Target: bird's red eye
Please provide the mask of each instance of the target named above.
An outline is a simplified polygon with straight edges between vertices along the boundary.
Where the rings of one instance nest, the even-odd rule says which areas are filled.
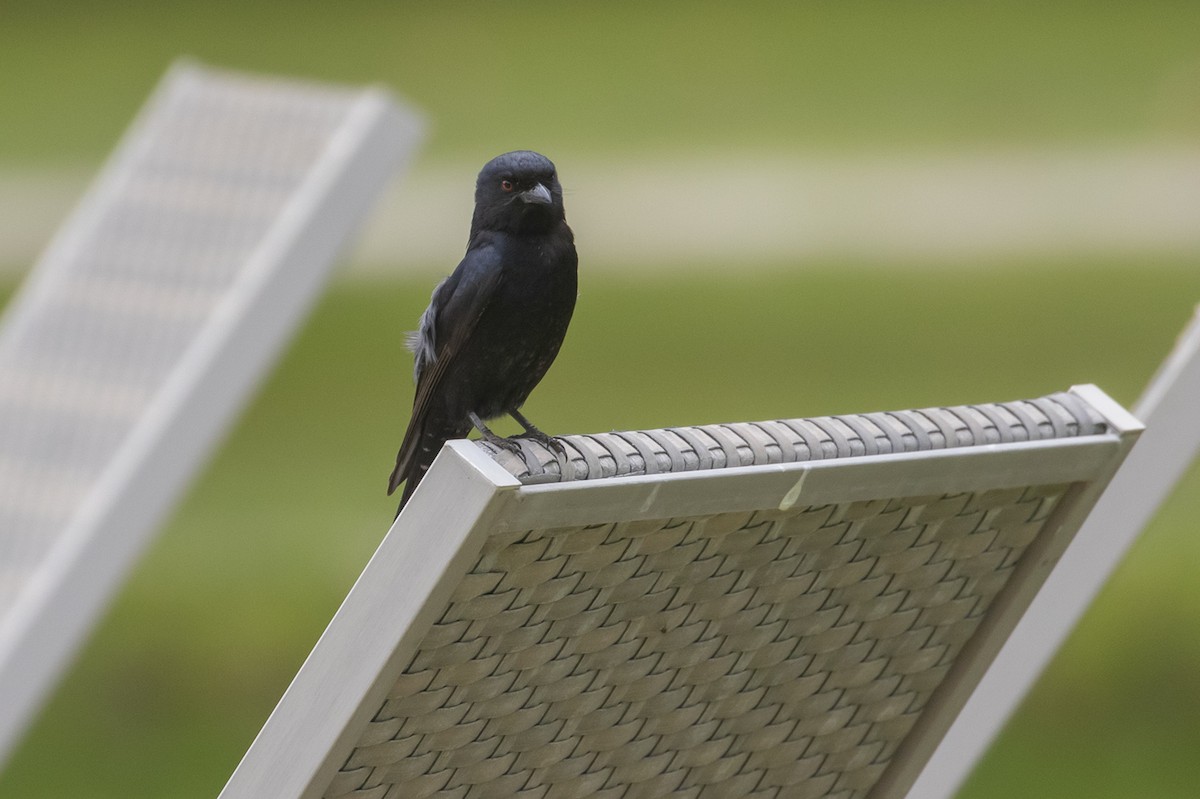
[[[511,192],[514,187],[513,181],[507,179],[503,179],[500,183],[502,190],[506,192]]]

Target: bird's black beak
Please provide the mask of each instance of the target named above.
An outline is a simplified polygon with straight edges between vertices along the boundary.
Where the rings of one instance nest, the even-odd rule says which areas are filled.
[[[531,204],[549,204],[553,201],[551,193],[547,187],[540,183],[533,188],[521,193],[519,196],[523,202]]]

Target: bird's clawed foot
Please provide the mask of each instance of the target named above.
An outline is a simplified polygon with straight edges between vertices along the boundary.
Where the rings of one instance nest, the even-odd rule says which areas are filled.
[[[561,442],[545,433],[535,426],[518,411],[511,411],[510,415],[524,428],[525,432],[517,436],[517,438],[527,438],[537,442],[548,448],[557,455],[565,458],[567,454],[565,448]]]
[[[524,454],[519,442],[513,440],[496,434],[488,428],[484,422],[474,413],[470,413],[469,417],[472,423],[480,433],[482,438],[489,443],[496,447],[510,452],[520,457],[524,458]]]
[[[537,442],[548,448],[557,455],[566,457],[567,453],[563,444],[555,438],[550,436],[539,430],[533,429],[517,435],[515,438],[526,438]]]

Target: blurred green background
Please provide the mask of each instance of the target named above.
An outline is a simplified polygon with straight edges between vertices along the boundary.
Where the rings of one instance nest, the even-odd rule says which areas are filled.
[[[520,145],[540,149],[557,160],[570,202],[573,166],[711,158],[832,154],[844,159],[1016,150],[1072,156],[1098,148],[1195,151],[1200,124],[1200,4],[1187,2],[1089,3],[534,3],[122,2],[6,0],[0,9],[0,182],[96,168],[168,63],[182,53],[222,66],[338,81],[388,84],[426,112],[433,125],[420,162],[472,171],[495,153]],[[343,273],[136,572],[0,779],[2,797],[215,797],[391,521],[393,503],[382,491],[412,398],[401,332],[414,326],[436,277],[451,270],[461,252],[452,248],[427,262]],[[696,258],[692,267],[606,263],[601,242],[591,255],[581,239],[581,299],[560,360],[526,407],[544,430],[574,432],[812,415],[1022,398],[1094,381],[1127,406],[1133,403],[1200,298],[1199,252],[1173,245],[1105,255],[1054,248],[925,261],[831,254],[770,258]],[[962,797],[1193,797],[1200,777],[1200,593],[1198,586],[1200,474],[1194,470],[1136,547],[963,792]],[[25,263],[0,264],[0,300],[11,294]],[[467,216],[444,220],[465,238]]]

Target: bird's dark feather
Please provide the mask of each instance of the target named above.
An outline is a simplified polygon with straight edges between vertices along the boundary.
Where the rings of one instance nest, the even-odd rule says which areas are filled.
[[[520,152],[497,157],[482,169],[476,186],[476,203],[467,253],[452,274],[438,285],[410,343],[415,355],[414,376],[417,384],[412,415],[389,482],[389,494],[407,480],[401,503],[402,508],[444,442],[469,433],[471,412],[485,420],[518,410],[556,357],[573,311],[577,290],[577,260],[572,233],[563,216],[562,191],[551,162],[536,153]],[[523,202],[518,196],[523,190],[540,196],[542,202]],[[535,188],[540,184],[550,191],[550,203],[544,203],[545,193]]]
[[[443,381],[448,369],[454,364],[491,299],[503,273],[493,250],[475,249],[469,251],[452,275],[441,283],[431,299],[430,308],[423,317],[431,317],[431,334],[426,339],[434,344],[433,355],[422,364],[419,358],[415,371],[417,385],[412,412],[395,468],[389,481],[389,495],[410,473],[413,458],[417,455],[421,438],[420,429],[430,415],[431,405],[444,392]]]

